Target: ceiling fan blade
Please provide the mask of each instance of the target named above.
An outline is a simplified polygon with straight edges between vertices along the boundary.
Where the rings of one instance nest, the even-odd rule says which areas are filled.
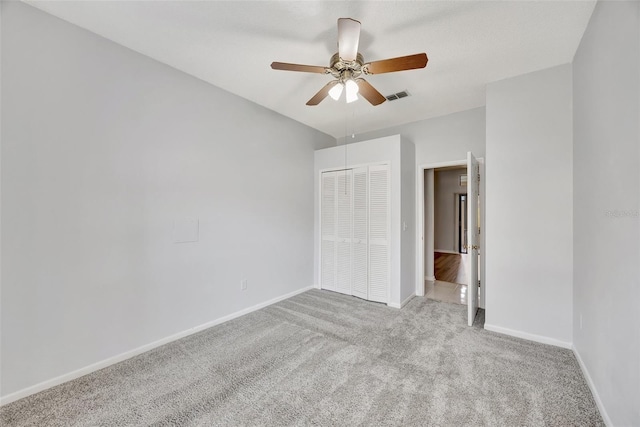
[[[338,80],[335,80],[328,83],[305,104],[309,106],[313,106],[317,105],[328,96],[330,89],[337,84],[338,84]]]
[[[363,79],[359,78],[355,80],[358,86],[359,90],[359,94],[372,104],[374,107],[386,101],[386,97],[384,96],[378,91],[369,83]]]
[[[354,61],[357,57],[361,24],[361,22],[349,18],[340,18],[338,21],[338,50],[340,58],[345,61]]]
[[[428,59],[426,53],[421,53],[412,55],[377,61],[372,62],[364,66],[366,74],[379,74],[399,71],[423,68],[426,67]]]
[[[277,70],[296,71],[301,72],[318,73],[325,74],[327,71],[327,67],[296,64],[277,62],[272,62],[271,67],[272,69]]]

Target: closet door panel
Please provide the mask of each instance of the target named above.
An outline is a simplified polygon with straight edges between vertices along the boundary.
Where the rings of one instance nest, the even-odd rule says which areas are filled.
[[[326,172],[321,174],[321,273],[321,289],[335,290],[336,278],[336,244],[335,240],[336,228],[336,172]]]
[[[388,302],[388,298],[390,282],[389,236],[390,232],[389,169],[387,165],[370,166],[368,179],[369,187],[369,275],[368,300],[382,302]]]
[[[335,290],[339,292],[351,295],[352,291],[351,287],[352,275],[352,242],[353,224],[352,209],[353,205],[352,178],[352,170],[337,171],[336,201],[337,205],[336,238],[337,269],[336,270],[336,285]]]
[[[368,299],[368,208],[367,185],[367,167],[353,169],[353,255],[352,260],[353,264],[352,295],[365,299]]]

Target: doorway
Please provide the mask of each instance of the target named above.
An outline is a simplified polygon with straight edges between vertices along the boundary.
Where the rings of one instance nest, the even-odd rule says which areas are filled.
[[[434,250],[432,254],[426,256],[433,256],[434,274],[434,280],[428,280],[425,284],[425,297],[444,302],[466,305],[468,280],[467,275],[467,249],[468,243],[467,228],[467,170],[466,166],[448,166],[433,169],[433,192]]]
[[[486,289],[484,278],[484,253],[481,255],[485,235],[480,232],[484,227],[484,207],[482,201],[484,197],[484,182],[481,178],[484,174],[484,164],[483,159],[476,160],[472,153],[467,153],[467,159],[456,161],[419,165],[417,169],[417,228],[418,236],[416,268],[416,295],[425,296],[430,290],[434,290],[430,297],[434,294],[446,295],[450,299],[457,289],[458,303],[467,303],[468,293],[473,292],[477,298],[471,298],[476,304],[468,305],[468,319],[472,319],[478,307],[484,308]],[[449,211],[449,221],[446,228],[454,231],[446,231],[441,227],[435,228],[436,203],[435,194],[436,172],[458,170],[460,172],[451,179],[457,182],[457,190],[449,195],[446,207]],[[439,284],[442,273],[436,278],[436,262],[441,267],[464,272],[456,277],[448,278],[447,284]],[[467,286],[468,277],[473,277],[474,289],[468,290],[463,285]],[[436,233],[445,236],[448,241],[440,239],[436,245]],[[458,258],[457,265],[446,258]],[[469,237],[473,235],[473,242],[468,241]],[[435,290],[438,286],[447,289]],[[473,189],[473,194],[469,194],[469,189]]]

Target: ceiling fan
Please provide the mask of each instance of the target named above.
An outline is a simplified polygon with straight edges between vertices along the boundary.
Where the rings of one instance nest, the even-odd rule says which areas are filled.
[[[331,58],[329,67],[296,64],[277,62],[271,64],[271,69],[326,74],[330,74],[335,78],[326,85],[308,101],[305,105],[313,106],[317,105],[329,95],[337,101],[345,88],[347,104],[356,100],[358,93],[373,105],[379,105],[387,99],[361,76],[424,68],[427,64],[428,59],[426,53],[417,54],[365,63],[363,57],[358,51],[361,22],[350,18],[339,18],[338,23],[338,51]]]

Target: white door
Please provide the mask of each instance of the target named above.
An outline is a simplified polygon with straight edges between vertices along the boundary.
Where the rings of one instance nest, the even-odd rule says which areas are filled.
[[[353,169],[353,239],[352,250],[353,256],[352,260],[353,266],[352,291],[352,295],[368,300],[368,203],[367,180],[367,167]]]
[[[353,228],[352,207],[353,203],[352,182],[352,169],[337,172],[336,200],[337,204],[336,231],[336,274],[335,291],[351,295],[352,293],[351,285],[352,279],[352,238]]]
[[[335,240],[336,230],[336,172],[326,172],[321,175],[321,260],[320,282],[322,289],[335,290],[336,276],[335,272],[336,268],[336,244]]]
[[[369,275],[368,300],[387,303],[390,284],[390,252],[389,248],[390,240],[390,234],[389,169],[388,165],[369,166]]]
[[[467,210],[467,215],[468,225],[467,229],[468,253],[467,273],[468,283],[467,293],[468,307],[468,325],[472,327],[478,307],[478,251],[479,247],[478,224],[478,205],[479,183],[479,166],[477,160],[471,152],[467,152]]]

